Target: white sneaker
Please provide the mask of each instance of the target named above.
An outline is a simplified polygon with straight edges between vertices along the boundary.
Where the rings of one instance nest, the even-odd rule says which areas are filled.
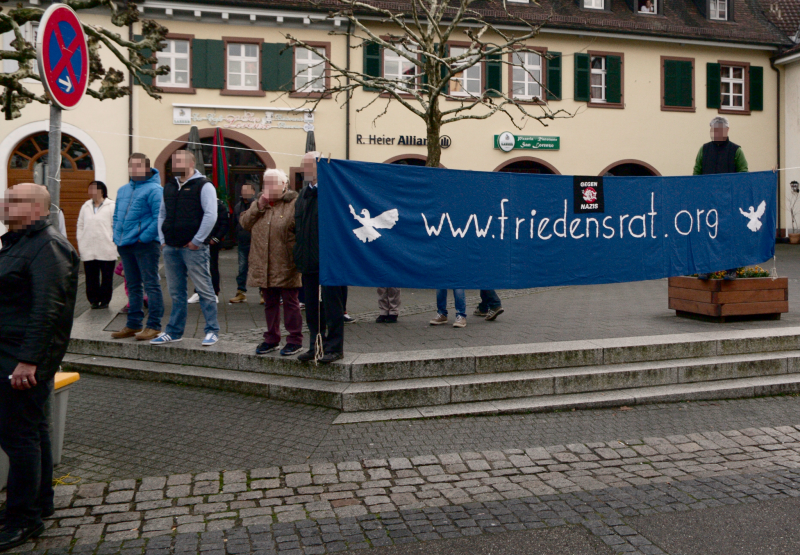
[[[202,342],[202,346],[209,346],[213,345],[219,341],[217,340],[219,340],[217,335],[213,333],[207,333],[204,338]]]
[[[200,298],[198,293],[194,293],[187,301],[187,304],[194,304],[199,303]]]

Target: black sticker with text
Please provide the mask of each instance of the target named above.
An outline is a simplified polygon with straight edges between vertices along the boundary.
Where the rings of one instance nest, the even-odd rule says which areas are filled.
[[[604,213],[603,177],[589,176],[574,176],[574,213],[578,214],[585,213]]]

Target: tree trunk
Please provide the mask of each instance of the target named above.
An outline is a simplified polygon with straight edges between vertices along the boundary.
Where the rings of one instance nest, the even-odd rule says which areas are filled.
[[[427,157],[426,166],[431,167],[439,167],[441,156],[441,144],[440,140],[441,130],[441,114],[438,105],[438,100],[432,101],[428,116],[425,121],[427,129]]]

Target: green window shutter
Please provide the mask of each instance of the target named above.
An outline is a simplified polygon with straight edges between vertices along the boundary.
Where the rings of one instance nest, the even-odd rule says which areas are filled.
[[[449,47],[446,43],[440,50],[440,46],[437,42],[434,46],[434,51],[437,52],[440,58],[445,58],[449,56]],[[440,64],[440,74],[443,79],[447,72],[447,66],[444,64]],[[443,94],[449,94],[449,80],[442,89]]]
[[[225,85],[225,69],[224,45],[223,41],[217,40],[195,39],[192,42],[192,85],[197,88],[223,89]]]
[[[137,75],[141,81],[147,85],[153,85],[153,79],[151,76],[140,74],[142,73],[137,72]],[[141,51],[141,55],[145,57],[150,57],[152,54],[152,50],[148,48]],[[134,35],[134,41],[141,41],[144,37],[141,35]]]
[[[665,60],[663,68],[664,90],[664,105],[671,107],[692,107],[693,95],[692,70],[692,62],[688,61],[669,60]]]
[[[380,45],[377,43],[369,41],[371,42],[365,42],[363,46],[363,73],[368,76],[374,78],[380,78],[382,75],[382,54]],[[378,91],[379,89],[372,87],[364,87],[364,90],[371,91]]]
[[[574,58],[574,100],[587,103],[590,99],[590,55],[582,53],[575,53]]]
[[[294,70],[292,66],[293,58],[293,52],[291,48],[287,49],[285,43],[262,43],[261,64],[262,90],[269,91],[289,91],[293,90]]]
[[[486,84],[487,96],[496,97],[501,96],[503,90],[502,83],[502,61],[501,54],[497,53],[498,54],[487,55],[485,64],[486,72]]]
[[[546,81],[546,96],[547,100],[560,100],[562,96],[561,53],[552,51],[548,53],[548,58],[546,61],[547,74]]]
[[[192,40],[191,55],[191,85],[195,88],[207,88],[206,82],[207,50],[207,40],[199,39]]]
[[[609,103],[622,103],[622,59],[618,56],[606,56],[606,101]]]
[[[717,63],[707,63],[707,107],[719,109],[721,106],[721,65]]]
[[[749,75],[750,79],[749,88],[750,110],[755,111],[763,111],[763,67],[751,66],[749,69]]]

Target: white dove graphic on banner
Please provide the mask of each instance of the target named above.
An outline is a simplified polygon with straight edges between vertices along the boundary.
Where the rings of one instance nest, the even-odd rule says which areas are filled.
[[[376,229],[392,229],[399,219],[399,213],[397,209],[392,209],[385,212],[374,218],[371,218],[368,209],[361,209],[361,217],[356,213],[352,205],[349,205],[350,211],[353,217],[363,226],[353,230],[354,234],[364,243],[371,242],[382,236]]]
[[[751,231],[756,232],[762,227],[762,223],[759,219],[765,214],[766,202],[762,201],[759,205],[756,211],[753,206],[749,206],[749,212],[746,212],[740,208],[740,213],[749,219],[747,226]]]

